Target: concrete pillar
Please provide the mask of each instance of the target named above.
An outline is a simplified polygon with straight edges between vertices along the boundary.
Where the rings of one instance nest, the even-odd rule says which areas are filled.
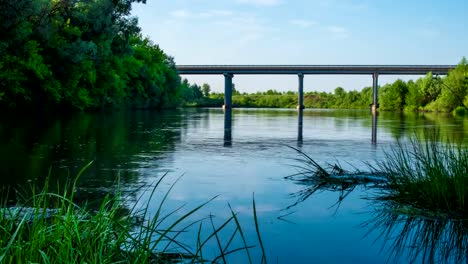
[[[372,78],[373,76],[373,99],[371,107],[372,113],[376,113],[379,106],[378,101],[378,73],[373,73]]]
[[[228,73],[224,73],[225,81],[225,85],[224,102],[223,109],[228,109],[232,108],[232,82],[233,74]]]
[[[303,109],[305,108],[303,102],[303,83],[304,75],[301,73],[299,73],[298,76],[299,81],[298,94],[298,104],[297,108],[299,109]]]

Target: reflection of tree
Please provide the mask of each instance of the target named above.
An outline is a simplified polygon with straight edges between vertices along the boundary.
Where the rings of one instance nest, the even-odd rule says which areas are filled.
[[[402,256],[407,256],[411,263],[415,262],[419,260],[423,263],[466,263],[468,260],[468,220],[461,220],[433,219],[425,217],[411,210],[403,212],[401,208],[392,208],[388,205],[378,210],[375,217],[371,220],[363,224],[363,227],[370,228],[370,233],[376,233],[380,235],[380,239],[384,240],[385,245],[389,245],[389,258],[397,259]]]
[[[139,170],[142,166],[154,168],[158,167],[157,161],[161,156],[163,152],[173,149],[176,141],[180,140],[180,129],[170,129],[184,125],[181,121],[182,115],[176,112],[133,111],[129,112],[123,111],[114,113],[80,114],[58,118],[44,118],[39,121],[33,117],[29,120],[26,116],[18,120],[3,120],[0,129],[0,185],[17,186],[38,178],[42,179],[49,174],[49,168],[51,176],[50,183],[63,187],[65,181],[72,180],[79,170],[90,161],[94,160],[94,164],[82,175],[76,197],[78,199],[97,200],[98,204],[105,195],[113,190],[118,178],[121,184],[137,184],[141,175]]]
[[[456,117],[450,114],[438,113],[417,113],[407,112],[401,113],[380,111],[379,114],[379,127],[380,135],[383,133],[389,133],[393,138],[398,140],[411,137],[413,135],[424,136],[424,131],[430,128],[438,131],[440,135],[440,139],[445,141],[449,138],[451,143],[460,143],[464,141],[465,137],[465,128],[468,121],[466,118]],[[372,126],[371,119],[367,117],[362,119],[362,125],[371,129]]]

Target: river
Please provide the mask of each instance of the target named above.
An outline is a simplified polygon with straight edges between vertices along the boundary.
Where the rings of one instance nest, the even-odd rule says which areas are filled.
[[[50,174],[54,182],[72,177],[89,161],[95,161],[81,178],[77,195],[78,199],[98,202],[119,183],[127,192],[129,203],[135,202],[143,204],[149,199],[149,192],[138,186],[154,183],[166,174],[162,185],[150,203],[150,210],[156,210],[164,193],[179,178],[172,190],[165,206],[167,212],[183,204],[191,208],[219,195],[193,217],[203,217],[211,214],[222,220],[230,216],[228,202],[242,221],[247,238],[256,243],[255,230],[252,218],[252,200],[254,195],[262,238],[270,263],[385,263],[392,253],[391,240],[382,236],[382,232],[364,224],[375,217],[376,209],[370,197],[372,192],[365,188],[357,188],[338,204],[339,193],[330,191],[318,192],[294,206],[304,186],[284,178],[297,172],[297,158],[301,158],[300,150],[322,165],[338,162],[345,168],[366,169],[366,164],[385,159],[385,153],[399,140],[405,142],[412,134],[423,134],[424,129],[437,129],[443,137],[466,144],[468,119],[439,114],[402,114],[381,112],[375,120],[367,110],[333,110],[305,109],[301,121],[296,110],[278,109],[233,109],[232,120],[226,120],[222,109],[182,109],[167,111],[119,111],[111,113],[82,113],[56,118],[27,118],[5,117],[0,126],[0,164],[1,186],[27,185]],[[393,260],[407,262],[412,250],[403,249]],[[233,256],[233,262],[242,262],[242,256]],[[17,197],[12,195],[8,198],[13,203]],[[184,239],[191,240],[190,231]]]

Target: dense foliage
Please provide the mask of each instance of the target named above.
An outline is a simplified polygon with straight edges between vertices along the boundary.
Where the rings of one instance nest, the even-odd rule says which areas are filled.
[[[415,81],[411,80],[407,82],[399,79],[393,83],[384,85],[379,87],[379,99],[380,109],[386,111],[426,111],[468,113],[468,63],[464,57],[459,65],[445,77],[433,76],[431,72]],[[304,104],[306,108],[368,108],[372,101],[372,87],[366,87],[359,91],[347,91],[341,87],[337,87],[332,93],[312,91],[304,93]],[[290,91],[286,92],[280,92],[273,90],[248,94],[233,90],[233,105],[237,107],[260,107],[283,108],[293,108],[297,106],[297,92]],[[195,84],[191,85],[187,83],[188,91],[197,96],[188,96],[186,101],[199,106],[221,106],[223,102],[223,93],[203,93],[200,86]]]
[[[64,107],[82,109],[125,104],[129,104],[134,107],[165,107],[175,103],[177,98],[180,79],[175,70],[173,59],[165,54],[159,47],[141,36],[136,18],[130,16],[132,2],[146,2],[142,0],[0,0],[0,107],[14,109],[28,109]]]

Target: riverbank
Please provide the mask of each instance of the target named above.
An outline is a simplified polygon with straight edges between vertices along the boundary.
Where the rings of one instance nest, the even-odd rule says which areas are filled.
[[[259,94],[251,94],[233,95],[232,102],[233,107],[246,108],[296,108],[298,99],[297,95],[291,92],[287,94],[275,94],[271,95]],[[347,103],[342,103],[338,104],[332,95],[306,94],[304,97],[304,106],[307,108],[313,108],[344,109],[364,109],[369,108],[369,104],[364,101],[359,101]],[[224,103],[224,99],[222,94],[213,94],[208,97],[204,97],[185,104],[184,107],[222,107]]]

